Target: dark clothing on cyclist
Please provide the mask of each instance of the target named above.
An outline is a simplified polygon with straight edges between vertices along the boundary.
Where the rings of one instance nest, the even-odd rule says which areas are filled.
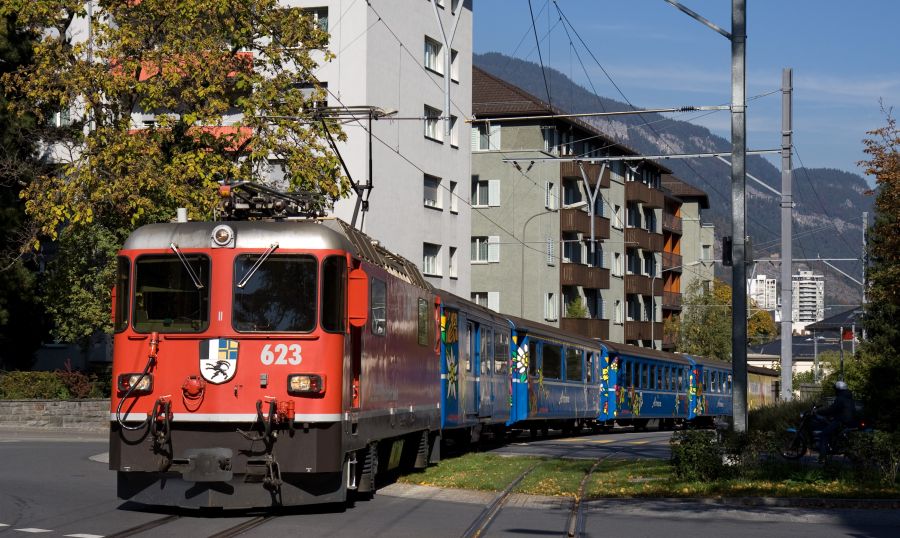
[[[851,425],[854,419],[855,405],[851,391],[848,389],[837,389],[835,398],[832,404],[825,408],[817,411],[816,414],[829,421],[822,429],[819,438],[819,459],[823,460],[828,452],[829,443],[840,430]]]

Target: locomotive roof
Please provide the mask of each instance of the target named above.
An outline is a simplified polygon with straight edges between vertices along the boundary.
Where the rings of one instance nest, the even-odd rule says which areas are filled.
[[[266,220],[168,223],[148,224],[134,231],[125,242],[123,249],[128,250],[157,249],[168,249],[172,243],[183,249],[210,249],[213,230],[220,225],[228,225],[234,232],[235,249],[267,249],[274,243],[285,249],[332,250],[344,250],[359,258],[381,267],[398,277],[417,286],[430,291],[432,287],[423,277],[416,266],[408,260],[385,249],[367,235],[339,219],[311,219],[271,221]]]

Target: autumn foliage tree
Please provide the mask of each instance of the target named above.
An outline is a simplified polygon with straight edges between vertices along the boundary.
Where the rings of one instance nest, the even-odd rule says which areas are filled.
[[[313,74],[319,62],[329,60],[327,31],[301,9],[285,8],[279,0],[98,0],[90,17],[82,0],[7,0],[0,5],[0,15],[16,14],[21,30],[41,36],[34,50],[34,62],[1,77],[5,90],[19,92],[27,98],[13,103],[12,112],[32,115],[46,123],[48,110],[66,111],[72,122],[52,144],[56,170],[34,176],[21,193],[35,231],[28,244],[35,249],[48,238],[61,241],[60,252],[74,255],[74,265],[63,263],[58,272],[71,283],[72,273],[107,279],[109,271],[96,271],[92,264],[108,265],[117,243],[138,225],[172,219],[176,207],[187,207],[191,218],[209,218],[214,212],[218,182],[282,176],[287,187],[321,193],[332,200],[348,195],[350,185],[323,134],[326,128],[339,140],[344,138],[339,127],[316,114],[316,104],[326,99],[325,91]],[[98,289],[108,290],[110,282],[81,282],[81,291],[63,294],[58,321],[83,309],[84,295],[94,296]],[[66,338],[104,328],[109,320],[92,316],[57,335]],[[109,292],[100,297],[104,312]]]
[[[897,321],[900,316],[900,152],[900,131],[892,114],[888,110],[886,126],[869,132],[864,144],[869,160],[861,162],[867,174],[875,177],[877,185],[874,224],[868,233],[868,253],[870,264],[867,269],[868,291],[865,318],[867,337],[861,348],[864,381],[860,387],[852,387],[866,400],[869,413],[877,417],[880,427],[894,429],[900,427],[900,326]]]

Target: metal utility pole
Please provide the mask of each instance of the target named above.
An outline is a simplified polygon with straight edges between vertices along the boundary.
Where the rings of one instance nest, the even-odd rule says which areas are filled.
[[[731,33],[732,57],[732,225],[733,248],[732,252],[733,314],[732,325],[733,425],[734,431],[739,433],[747,431],[747,306],[745,257],[746,223],[745,219],[746,155],[746,0],[732,0],[732,29]]]
[[[792,281],[791,277],[792,261],[792,98],[792,70],[786,67],[783,71],[782,92],[782,178],[781,201],[781,255],[782,259],[781,270],[781,319],[781,369],[782,373],[781,398],[784,402],[793,400],[792,373]]]
[[[863,261],[862,266],[862,295],[861,304],[864,306],[867,302],[867,275],[868,261],[867,240],[868,212],[863,212],[862,221],[862,227],[863,231],[862,236],[863,241],[862,260]]]
[[[668,3],[730,40],[732,52],[732,148],[731,157],[732,175],[732,235],[733,239],[732,254],[733,315],[732,320],[733,429],[737,432],[745,432],[747,428],[747,303],[745,255],[746,225],[745,219],[746,149],[746,0],[732,0],[732,28],[730,33],[675,0],[664,0]]]

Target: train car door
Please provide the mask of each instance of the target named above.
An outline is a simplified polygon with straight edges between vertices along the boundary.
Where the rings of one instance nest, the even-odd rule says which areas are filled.
[[[479,400],[478,411],[479,417],[491,417],[493,410],[493,329],[483,325],[480,328],[479,376],[478,383]]]
[[[479,369],[479,358],[478,347],[479,343],[477,325],[473,322],[467,320],[465,332],[465,350],[466,348],[464,383],[465,387],[464,405],[466,417],[477,416],[480,394],[477,380]]]

